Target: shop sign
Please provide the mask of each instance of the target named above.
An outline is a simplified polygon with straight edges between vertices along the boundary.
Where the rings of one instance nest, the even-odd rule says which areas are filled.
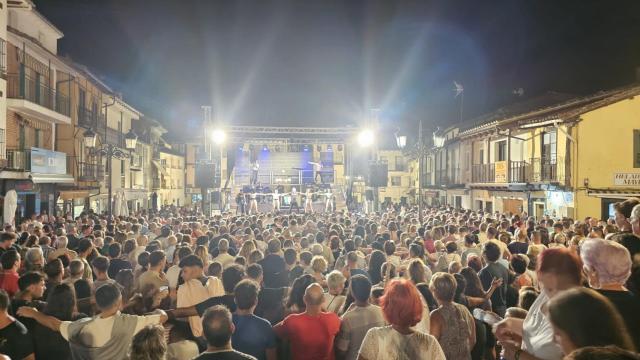
[[[614,173],[614,186],[640,186],[640,173]]]
[[[32,147],[31,150],[31,172],[41,174],[66,174],[66,155],[65,153]]]
[[[507,161],[498,161],[496,162],[495,163],[495,182],[498,183],[506,183],[507,181]]]

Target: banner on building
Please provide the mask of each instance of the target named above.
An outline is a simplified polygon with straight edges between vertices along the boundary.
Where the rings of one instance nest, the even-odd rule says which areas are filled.
[[[498,161],[496,162],[495,163],[495,182],[498,183],[506,183],[507,181],[507,161]]]
[[[65,153],[32,147],[31,150],[31,157],[30,161],[31,165],[31,172],[41,174],[67,174],[66,163],[66,155]]]
[[[614,186],[640,186],[640,173],[614,173]]]

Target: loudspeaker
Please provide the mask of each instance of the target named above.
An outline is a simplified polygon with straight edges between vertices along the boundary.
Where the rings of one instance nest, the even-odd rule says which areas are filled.
[[[205,163],[197,163],[195,169],[195,182],[196,188],[215,188],[220,187],[220,177],[215,175],[215,164]]]
[[[386,187],[388,182],[388,164],[384,163],[372,163],[369,167],[369,186],[376,187]]]
[[[366,200],[369,201],[373,201],[374,199],[374,197],[373,190],[366,190],[365,195]]]

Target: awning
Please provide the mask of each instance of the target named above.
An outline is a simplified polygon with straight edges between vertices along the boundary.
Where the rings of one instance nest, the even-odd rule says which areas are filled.
[[[167,171],[158,161],[154,160],[152,160],[153,165],[160,171],[162,175],[167,176],[168,176],[168,172]]]
[[[88,190],[67,190],[65,191],[61,191],[59,192],[60,196],[61,199],[65,200],[80,199],[85,198],[90,196],[90,191]]]
[[[640,197],[640,190],[636,189],[587,189],[587,195],[600,198],[626,199],[633,197]]]
[[[40,174],[32,173],[31,178],[32,182],[37,184],[42,183],[59,183],[74,184],[75,180],[72,175],[66,174]]]

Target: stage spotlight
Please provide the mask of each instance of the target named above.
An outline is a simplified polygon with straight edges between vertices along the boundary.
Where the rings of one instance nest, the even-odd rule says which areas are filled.
[[[219,145],[224,143],[226,139],[226,133],[221,129],[214,129],[212,132],[211,136],[212,140],[215,144]]]
[[[371,146],[374,142],[374,134],[372,130],[368,129],[364,129],[359,133],[358,138],[358,144],[363,147],[367,147]]]

